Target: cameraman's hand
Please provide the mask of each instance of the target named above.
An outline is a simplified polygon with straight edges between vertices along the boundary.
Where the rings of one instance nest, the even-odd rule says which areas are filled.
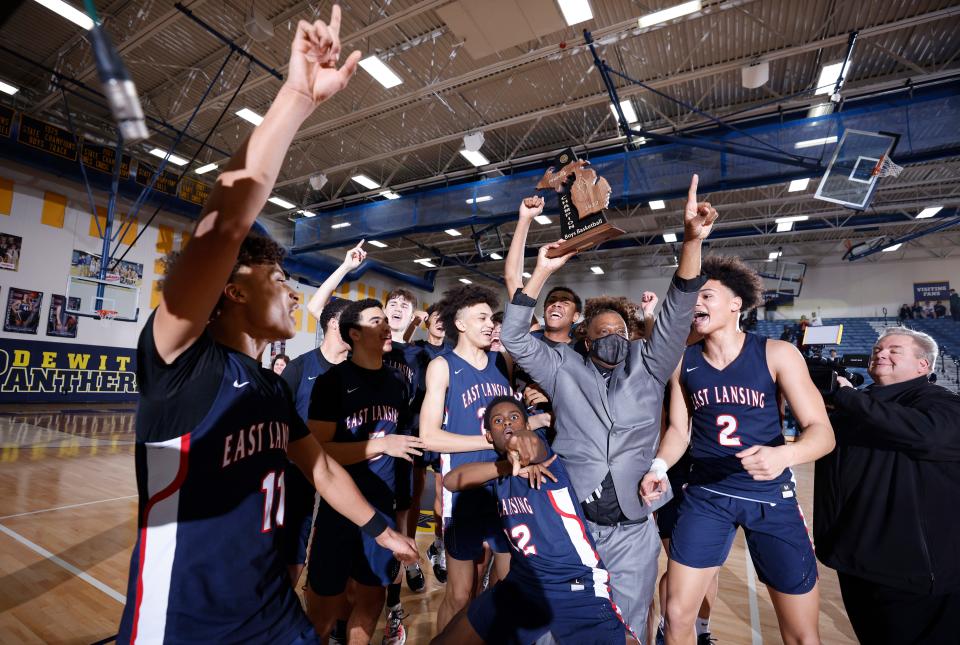
[[[844,377],[838,375],[836,380],[837,382],[838,388],[849,387],[854,387],[850,381]]]
[[[737,453],[736,457],[740,459],[743,467],[755,480],[762,481],[772,480],[779,476],[785,469],[791,465],[791,458],[792,446],[786,445],[773,447],[757,445]]]

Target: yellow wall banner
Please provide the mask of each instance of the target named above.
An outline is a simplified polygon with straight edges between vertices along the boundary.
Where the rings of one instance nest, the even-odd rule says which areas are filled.
[[[137,392],[135,370],[136,350],[132,348],[111,347],[31,341],[15,339],[0,339],[0,403],[67,402],[116,402],[136,400]]]

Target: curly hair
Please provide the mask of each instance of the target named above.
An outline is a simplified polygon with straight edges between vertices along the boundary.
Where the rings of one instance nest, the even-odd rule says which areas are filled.
[[[458,342],[459,332],[455,324],[458,315],[463,309],[480,304],[487,304],[492,311],[497,309],[500,303],[494,292],[487,288],[476,285],[465,285],[445,291],[441,300],[436,306],[447,337],[454,344]]]
[[[383,308],[379,300],[369,298],[351,302],[345,307],[340,315],[338,324],[340,333],[343,340],[353,349],[353,340],[350,338],[349,331],[360,327],[360,320],[362,312],[371,308]]]
[[[603,313],[612,312],[622,316],[627,326],[628,336],[632,340],[642,337],[644,328],[642,313],[640,306],[625,297],[605,295],[587,299],[584,312],[584,318],[581,324],[576,327],[576,334],[578,338],[585,338],[590,323],[595,317]]]
[[[719,256],[713,255],[703,259],[701,273],[708,279],[716,280],[731,290],[742,301],[741,312],[746,313],[764,302],[764,287],[762,279],[755,270],[748,266],[738,256]]]

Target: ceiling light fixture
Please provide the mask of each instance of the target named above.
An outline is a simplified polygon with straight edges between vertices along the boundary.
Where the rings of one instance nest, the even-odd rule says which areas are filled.
[[[503,258],[504,257],[500,254],[496,252],[491,252],[489,255],[490,258],[496,260],[502,260]]]
[[[779,251],[773,251],[769,253],[768,258],[769,261],[775,260],[782,256],[782,251],[777,250]]]
[[[362,68],[384,87],[388,89],[396,86],[402,83],[402,79],[382,61],[376,56],[370,56],[359,61],[359,66]]]
[[[669,243],[677,243],[678,239],[677,233],[669,232],[662,235],[664,242]]]
[[[788,188],[788,192],[797,192],[805,190],[808,186],[811,178],[803,178],[801,179],[792,180],[789,184]]]
[[[194,172],[199,175],[201,175],[214,170],[218,169],[218,164],[214,163],[210,163],[197,168]]]
[[[638,121],[638,118],[630,100],[626,100],[620,101],[619,106],[628,124],[632,124]],[[612,102],[609,107],[615,118],[619,118],[616,107]]]
[[[380,191],[379,195],[386,198],[386,199],[391,200],[400,199],[401,196],[397,193],[390,190]]]
[[[414,260],[414,262],[422,265],[423,266],[431,268],[435,268],[436,266],[430,259],[423,258]]]
[[[351,177],[352,180],[363,186],[368,189],[375,189],[380,187],[380,184],[376,182],[364,174],[358,174]]]
[[[776,228],[776,232],[782,233],[785,232],[789,232],[793,229],[794,223],[792,222],[778,222]]]
[[[171,153],[169,153],[168,161],[178,166],[183,166],[189,164],[188,160]],[[168,157],[168,152],[158,148],[153,148],[150,152],[151,155],[163,159]]]
[[[794,147],[798,149],[808,148],[831,143],[836,143],[838,139],[837,136],[832,136],[821,138],[808,140],[797,142]]]
[[[844,61],[834,63],[826,64],[822,67],[814,94],[816,95],[825,94],[833,94],[838,80],[841,80],[841,86],[846,79],[839,79],[843,71]]]
[[[462,235],[457,229],[450,228],[452,229],[446,229],[444,232],[449,235],[453,237],[458,237]]]
[[[19,88],[5,82],[0,81],[0,91],[9,95],[15,95],[19,90]]]
[[[784,223],[791,223],[805,221],[809,220],[809,216],[805,215],[801,215],[797,216],[793,216],[777,218],[775,219],[775,223],[779,224]]]
[[[93,28],[94,22],[88,15],[69,4],[60,0],[34,0],[39,4],[63,17],[84,29],[89,30]]]
[[[484,154],[478,151],[474,151],[463,149],[459,151],[462,156],[475,167],[478,167],[490,164],[490,162]]]
[[[248,108],[243,108],[235,112],[236,115],[256,126],[260,125],[265,118]]]
[[[532,277],[532,276],[528,271],[527,273],[526,271],[522,273],[522,277],[526,279],[528,279]]]
[[[935,215],[942,210],[943,206],[932,206],[923,209],[916,217],[916,219],[924,219],[931,218]]]
[[[592,11],[588,0],[558,0],[559,7],[568,26],[572,26],[593,18]]]
[[[312,211],[306,210],[299,210],[296,212],[304,217],[309,218],[316,217],[317,213]]]
[[[655,200],[649,202],[649,207],[653,210],[660,210],[665,208],[665,202],[662,200]]]
[[[552,220],[547,216],[543,215],[539,215],[534,218],[534,221],[541,225],[548,225],[552,224]]]
[[[351,226],[351,223],[347,222],[343,222],[331,225],[331,229],[339,229],[346,228]]]
[[[655,12],[639,18],[638,23],[640,28],[645,28],[686,15],[700,11],[702,7],[701,0],[693,0],[659,11]]]
[[[380,241],[376,240],[369,240],[369,242],[368,243],[376,247],[381,248],[387,248],[388,245]]]
[[[288,201],[280,197],[275,196],[271,196],[267,201],[283,208],[287,209],[291,209],[295,207],[295,204]]]
[[[459,278],[459,281],[464,284],[472,284],[472,281],[466,278]]]
[[[903,245],[902,241],[901,243],[897,243],[882,249],[882,252],[890,252],[898,250]]]
[[[468,204],[477,204],[490,201],[494,198],[491,196],[477,196],[479,197],[467,199],[466,202]]]
[[[590,268],[591,272],[597,275],[602,275],[604,274],[604,270],[599,266],[591,266]]]

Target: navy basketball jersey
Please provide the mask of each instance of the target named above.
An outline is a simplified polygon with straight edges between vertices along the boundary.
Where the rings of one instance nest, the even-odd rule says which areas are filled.
[[[289,389],[279,377],[248,356],[215,342],[206,332],[168,366],[160,359],[154,344],[152,315],[139,338],[137,371],[141,394],[137,415],[135,458],[139,499],[137,540],[132,554],[126,601],[117,642],[289,642],[310,625],[291,586],[279,552],[279,530],[284,524],[286,445],[309,434],[295,411]]]
[[[496,479],[494,484],[502,526],[512,547],[510,575],[546,593],[567,594],[571,591],[592,590],[597,597],[609,598],[609,575],[598,555],[592,538],[586,528],[586,522],[566,470],[560,460],[556,460],[548,467],[558,482],[546,480],[540,489],[531,488],[526,478],[509,476]]]
[[[681,365],[680,381],[692,411],[691,457],[690,482],[717,493],[759,501],[780,502],[793,497],[792,473],[789,468],[773,481],[756,481],[743,468],[736,454],[754,445],[779,446],[785,443],[782,433],[777,387],[770,374],[766,358],[766,338],[747,332],[739,356],[723,370],[714,369],[703,357],[703,342],[692,345],[686,349]]]
[[[413,344],[419,347],[427,353],[428,361],[438,356],[443,355],[452,351],[445,342],[438,346],[432,344],[425,340],[416,340]]]
[[[452,351],[443,355],[449,369],[449,384],[446,394],[443,430],[462,435],[475,436],[484,434],[483,417],[488,403],[498,396],[509,396],[514,394],[505,373],[505,364],[497,352],[487,352],[487,364],[484,369],[478,369]],[[490,462],[498,460],[492,447],[488,450],[452,453],[441,453],[441,474],[445,475],[453,469],[463,464],[475,462]],[[452,493],[444,488],[442,504],[444,518],[452,517],[458,500],[464,493]],[[466,492],[466,497],[484,497],[475,489]]]
[[[409,413],[406,388],[393,370],[385,366],[375,370],[365,369],[348,360],[332,367],[316,381],[309,412],[309,419],[336,423],[334,442],[351,442],[366,441],[396,433],[406,424]],[[394,510],[395,490],[395,469],[394,458],[388,455],[381,455],[358,463],[344,465],[345,470],[349,473],[366,499],[379,510],[392,514]]]
[[[297,412],[304,421],[308,418],[310,399],[315,380],[333,366],[323,355],[319,347],[295,358],[284,370],[282,377],[289,385],[294,395]]]

